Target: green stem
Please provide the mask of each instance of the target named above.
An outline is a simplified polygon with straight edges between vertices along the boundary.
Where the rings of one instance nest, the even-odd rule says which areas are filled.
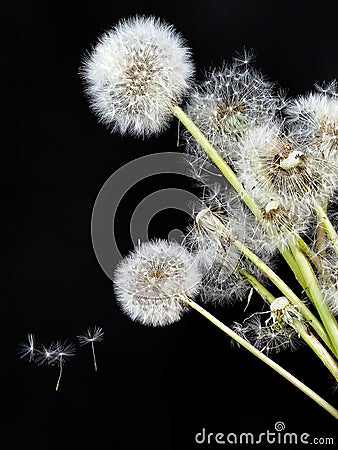
[[[319,358],[328,369],[335,378],[338,381],[338,367],[337,363],[323,346],[316,338],[311,332],[307,326],[298,319],[294,318],[290,324],[297,332],[299,336],[303,339]],[[240,274],[246,278],[260,296],[270,304],[275,300],[274,295],[261,283],[251,274],[245,269],[241,269]]]
[[[304,318],[313,328],[326,345],[334,352],[334,349],[330,340],[327,335],[325,330],[320,322],[301,300],[273,270],[268,266],[254,253],[246,246],[238,240],[234,240],[233,245],[237,248],[271,280],[272,282],[298,310]]]
[[[262,218],[261,209],[246,190],[240,180],[230,167],[208,140],[197,126],[181,108],[177,105],[172,105],[172,112],[187,129],[200,145],[236,191],[240,197],[256,217],[261,224]],[[306,281],[303,277],[302,272],[298,266],[290,257],[290,253],[288,249],[280,249],[281,253],[295,274],[295,275],[301,284],[302,282],[303,288],[307,289]],[[311,314],[309,310],[305,306],[301,300],[283,283],[283,289],[287,287],[288,295],[284,294],[293,304],[293,302],[289,297],[297,300],[299,310],[302,314],[305,313],[304,317],[308,320]],[[331,343],[325,331],[313,314],[310,322],[324,342],[332,349]],[[281,282],[282,280],[278,277]]]
[[[320,204],[316,204],[315,203],[314,208],[316,211],[320,225],[324,228],[329,239],[337,254],[338,254],[338,235],[330,220],[329,219],[325,210]]]
[[[338,380],[338,368],[337,363],[328,352],[320,343],[311,332],[307,326],[296,319],[293,319],[290,324],[297,332],[299,336],[303,339],[316,354],[321,360],[325,366],[329,370],[336,380]]]
[[[239,335],[220,321],[194,301],[185,297],[181,299],[192,308],[198,312],[234,340],[239,344],[274,370],[309,397],[330,414],[338,420],[338,410],[331,405],[311,389],[294,376],[261,352]]]
[[[240,197],[253,213],[260,222],[261,219],[261,209],[246,190],[240,180],[230,167],[196,125],[182,109],[177,105],[172,105],[172,111],[173,113],[187,129],[222,173],[236,191]]]
[[[290,249],[286,247],[283,251],[283,254],[284,258],[294,274],[296,278],[296,279],[302,287],[305,292],[306,290],[306,285],[304,280],[292,253]]]
[[[303,252],[299,249],[297,245],[289,245],[300,270],[303,278],[306,283],[308,295],[313,302],[318,312],[333,346],[335,355],[338,357],[338,325],[336,320],[323,298],[322,292],[319,285],[318,281],[308,260],[305,256]]]
[[[320,275],[324,275],[324,273],[322,265],[321,257],[312,250],[309,247],[301,237],[298,238],[298,243],[299,247],[309,259],[313,264],[320,274]]]
[[[261,225],[262,223],[262,214],[261,209],[244,187],[240,180],[230,167],[196,125],[184,111],[177,105],[172,105],[172,112],[196,140],[199,144],[225,177],[258,220]],[[305,286],[300,273],[296,264],[293,263],[288,249],[279,248],[282,255],[294,273],[296,277],[305,289]],[[303,243],[306,247],[306,244],[303,240]]]
[[[275,300],[275,296],[261,283],[258,281],[256,277],[251,274],[245,269],[241,269],[240,268],[239,273],[246,278],[251,285],[261,297],[265,300],[270,304]]]

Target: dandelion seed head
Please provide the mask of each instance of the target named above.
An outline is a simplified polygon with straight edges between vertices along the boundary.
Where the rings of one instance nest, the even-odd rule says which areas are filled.
[[[86,89],[92,108],[97,114],[102,122],[122,134],[129,133],[136,136],[145,136],[158,133],[167,127],[171,116],[171,104],[180,102],[190,86],[191,80],[194,70],[189,50],[182,38],[171,26],[153,17],[137,16],[120,22],[113,28],[102,36],[90,55],[85,59],[81,72],[86,84]]]
[[[195,224],[188,229],[184,243],[195,252],[197,261],[203,273],[203,280],[201,290],[201,298],[203,302],[225,305],[231,305],[236,301],[246,300],[251,287],[246,278],[240,275],[240,270],[244,268],[261,280],[262,274],[255,266],[245,259],[233,243],[234,239],[238,239],[243,242],[253,244],[253,233],[250,228],[252,224],[251,219],[255,223],[253,216],[248,214],[238,197],[231,190],[220,191],[217,186],[206,189],[200,203],[196,205],[194,212],[195,218]]]
[[[290,327],[286,325],[286,326],[276,329],[272,326],[270,326],[263,322],[264,312],[262,313],[255,313],[246,319],[245,319],[243,323],[234,323],[235,330],[239,330],[241,335],[255,347],[262,352],[266,354],[277,353],[288,348],[292,350],[296,349],[300,345],[297,333]],[[268,311],[266,311],[267,315]]]
[[[321,91],[301,96],[291,101],[285,109],[286,118],[289,123],[293,125],[294,133],[301,136],[309,142],[314,144],[313,148],[320,154],[337,164],[338,153],[338,97],[336,91],[336,83],[334,81],[325,88],[324,87],[318,88]]]
[[[259,203],[265,206],[273,199],[279,201],[287,211],[294,215],[301,210],[305,213],[307,207],[310,211],[314,202],[320,201],[332,192],[335,184],[335,171],[331,164],[320,155],[316,154],[308,143],[300,141],[297,137],[283,129],[281,124],[275,123],[254,127],[249,130],[240,142],[240,152],[241,158],[237,165],[238,173],[246,188]]]
[[[237,147],[238,141],[252,124],[269,122],[280,110],[284,105],[284,97],[281,93],[275,94],[273,84],[265,79],[261,73],[249,65],[250,58],[247,53],[241,58],[236,58],[232,64],[225,65],[220,69],[214,69],[206,75],[205,81],[200,84],[190,96],[187,112],[207,138],[217,149],[222,157],[230,164],[237,160]],[[203,169],[209,170],[209,165],[203,152],[199,145],[186,133],[187,152],[195,158],[195,174],[203,175]],[[200,159],[204,160],[202,165]]]
[[[163,240],[156,240],[143,243],[132,251],[117,267],[114,274],[114,283],[116,298],[122,309],[130,318],[145,325],[164,326],[178,321],[187,308],[182,300],[182,296],[194,297],[199,291],[201,279],[201,273],[193,256],[183,247],[177,243]]]

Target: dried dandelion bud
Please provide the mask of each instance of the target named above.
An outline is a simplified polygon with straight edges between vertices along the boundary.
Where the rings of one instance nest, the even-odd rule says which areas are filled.
[[[118,302],[125,313],[132,319],[145,325],[164,326],[178,321],[187,309],[182,297],[194,297],[199,291],[201,279],[201,274],[194,257],[183,247],[175,242],[169,242],[162,240],[157,240],[143,243],[132,251],[120,264],[115,271],[114,278],[115,291]]]
[[[171,105],[181,101],[189,86],[194,70],[189,51],[180,35],[169,25],[153,17],[137,16],[120,22],[112,29],[102,36],[90,55],[86,58],[81,69],[82,75],[86,84],[86,89],[92,108],[97,114],[102,122],[122,134],[129,133],[136,136],[145,136],[162,131],[167,126],[171,116]]]

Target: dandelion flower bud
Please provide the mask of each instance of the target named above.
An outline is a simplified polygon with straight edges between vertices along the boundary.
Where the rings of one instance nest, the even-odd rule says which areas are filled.
[[[116,297],[123,311],[132,319],[145,325],[164,326],[178,321],[187,309],[182,297],[194,297],[198,293],[201,280],[201,275],[194,258],[186,249],[175,242],[169,242],[162,240],[157,240],[144,243],[132,251],[120,264],[115,271],[114,280]]]
[[[189,86],[190,80],[194,71],[189,51],[180,35],[169,25],[153,17],[137,16],[120,22],[111,30],[102,36],[90,55],[86,59],[81,70],[86,86],[86,90],[92,107],[99,117],[101,121],[122,134],[129,133],[136,136],[144,136],[159,132],[166,127],[171,116],[171,105],[181,101]]]

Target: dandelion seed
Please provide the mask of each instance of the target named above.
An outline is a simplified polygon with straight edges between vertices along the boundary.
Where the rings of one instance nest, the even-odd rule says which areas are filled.
[[[64,365],[69,358],[75,355],[75,348],[73,344],[67,344],[66,342],[58,341],[57,340],[56,347],[55,360],[57,363],[59,367],[59,376],[57,381],[55,390],[58,391],[61,379],[63,368]]]
[[[67,342],[58,341],[55,343],[51,343],[48,347],[41,345],[37,350],[37,356],[36,360],[40,366],[45,364],[53,366],[53,365],[57,364],[59,368],[59,376],[57,381],[55,390],[58,391],[62,374],[63,367],[69,358],[75,355],[75,348],[73,344],[67,344]]]
[[[114,275],[114,283],[116,298],[122,309],[130,318],[145,325],[162,326],[177,322],[188,309],[181,297],[194,297],[199,291],[201,279],[201,274],[194,257],[183,247],[177,243],[163,240],[157,240],[143,243],[124,258],[116,269]]]
[[[101,327],[95,326],[93,330],[89,327],[82,335],[78,335],[77,337],[81,346],[88,345],[86,344],[91,344],[91,346],[95,371],[97,371],[97,365],[94,347],[94,342],[99,342],[103,341],[103,339],[104,333]]]
[[[35,347],[35,339],[33,334],[29,333],[28,334],[28,343],[21,343],[19,347],[18,352],[20,356],[20,358],[28,358],[29,363],[30,362],[34,361],[36,348]]]
[[[42,344],[37,348],[37,352],[36,361],[39,365],[43,365],[45,364],[50,365],[54,365],[57,354],[57,346],[55,343],[51,343],[48,347]]]
[[[180,35],[171,26],[152,17],[137,16],[120,22],[111,30],[102,36],[90,55],[85,60],[81,69],[92,108],[98,115],[101,121],[122,134],[129,133],[136,136],[145,136],[162,131],[167,125],[172,116],[171,109],[172,104],[180,102],[188,89],[194,70],[189,51]]]

